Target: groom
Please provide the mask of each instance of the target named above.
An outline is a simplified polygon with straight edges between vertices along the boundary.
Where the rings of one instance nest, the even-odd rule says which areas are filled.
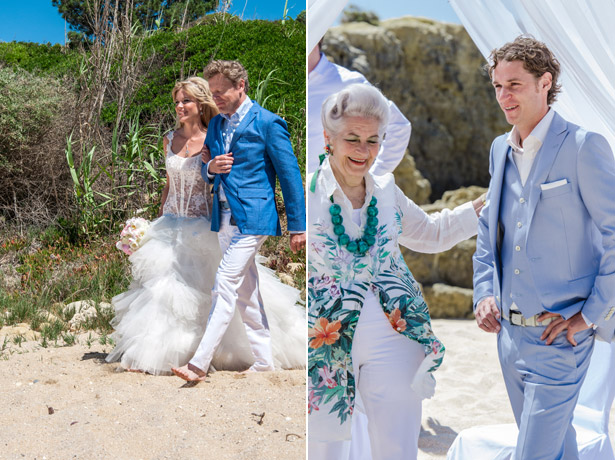
[[[218,60],[210,63],[204,70],[204,78],[208,81],[215,103],[221,113],[210,121],[205,142],[211,154],[211,160],[202,166],[202,177],[213,185],[212,230],[218,232],[220,245],[223,255],[216,277],[212,294],[212,308],[205,333],[194,356],[187,365],[172,369],[175,374],[187,381],[201,380],[205,378],[214,354],[233,316],[235,308],[239,309],[255,361],[248,371],[269,371],[274,369],[269,329],[258,287],[258,276],[255,258],[259,249],[268,235],[281,235],[281,228],[274,198],[277,175],[282,189],[290,235],[290,247],[293,252],[305,248],[305,206],[303,184],[297,160],[293,152],[286,123],[278,116],[264,109],[246,96],[249,89],[247,72],[239,62]]]
[[[611,149],[603,137],[566,121],[550,107],[560,89],[557,81],[560,71],[559,64],[545,44],[522,36],[491,53],[489,71],[498,102],[512,128],[511,132],[494,140],[490,155],[490,182],[486,205],[480,217],[476,252],[474,256],[474,298],[476,319],[481,330],[498,333],[498,352],[508,394],[519,430],[515,460],[552,459],[579,459],[575,432],[572,426],[573,411],[590,361],[595,333],[608,341],[613,340],[615,320],[615,163]]]

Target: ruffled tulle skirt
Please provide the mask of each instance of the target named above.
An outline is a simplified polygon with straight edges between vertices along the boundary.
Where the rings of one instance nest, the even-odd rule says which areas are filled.
[[[117,345],[107,357],[107,362],[120,361],[123,367],[141,370],[155,375],[170,373],[170,368],[186,364],[195,352],[204,332],[211,307],[211,291],[221,256],[217,233],[210,231],[210,222],[203,218],[182,218],[164,216],[151,223],[140,249],[131,255],[133,281],[129,290],[113,298],[115,316],[111,323],[115,330],[111,336]],[[272,271],[259,265],[259,286],[271,332],[275,368],[305,368],[306,344],[305,308],[298,304],[299,291],[280,282]],[[215,370],[245,370],[254,362],[245,330],[237,310],[211,363]]]

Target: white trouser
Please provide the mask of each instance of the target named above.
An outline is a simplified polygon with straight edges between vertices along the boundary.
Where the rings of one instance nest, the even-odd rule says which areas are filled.
[[[366,300],[359,318],[352,345],[352,359],[358,391],[367,419],[367,435],[364,423],[352,424],[352,441],[324,442],[309,440],[308,451],[310,460],[345,460],[349,458],[351,443],[366,445],[360,437],[369,435],[372,460],[412,460],[417,458],[418,444],[421,422],[421,399],[410,387],[417,369],[425,357],[424,349],[420,344],[401,335],[393,329],[375,297],[369,296]]]
[[[259,371],[274,370],[269,328],[258,286],[258,274],[255,258],[260,247],[267,237],[256,235],[242,235],[237,226],[230,225],[231,211],[223,211],[218,237],[223,256],[216,276],[212,293],[212,307],[204,335],[190,363],[204,371],[208,370],[215,351],[219,345],[237,307],[240,313],[255,360],[252,369]]]

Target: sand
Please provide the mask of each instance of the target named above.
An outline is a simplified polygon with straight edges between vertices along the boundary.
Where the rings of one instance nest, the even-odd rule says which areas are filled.
[[[120,371],[117,364],[104,363],[104,358],[111,348],[95,342],[88,348],[86,336],[80,336],[78,345],[59,348],[39,348],[32,342],[13,347],[14,353],[0,363],[0,405],[2,409],[2,425],[0,429],[0,459],[7,459],[230,459],[300,459],[305,457],[306,441],[305,408],[305,370],[270,372],[244,375],[233,372],[217,372],[196,386],[185,385],[178,377],[154,376]]]
[[[422,429],[419,441],[419,460],[444,459],[448,449],[460,431],[473,426],[510,423],[514,423],[514,417],[508,400],[497,357],[496,342],[496,335],[484,332],[477,327],[475,320],[433,320],[434,332],[446,347],[445,359],[440,369],[436,372],[437,386],[434,398],[424,401],[423,406]],[[615,437],[615,406],[611,411],[609,430],[612,444]]]
[[[95,340],[88,345],[87,335],[82,335],[74,347],[42,348],[34,342],[23,343],[21,347],[11,343],[3,353],[0,363],[0,404],[2,416],[0,431],[0,459],[242,459],[272,459],[297,460],[305,458],[306,441],[305,412],[305,373],[301,370],[242,375],[232,372],[217,372],[196,386],[186,386],[177,377],[157,377],[120,371],[117,364],[108,364],[103,360],[110,347]],[[447,347],[445,362],[437,373],[438,386],[435,397],[424,402],[418,460],[445,459],[448,448],[461,430],[472,426],[514,422],[497,361],[495,335],[484,333],[471,320],[434,320],[434,330]],[[615,408],[611,413],[611,440],[615,439]]]

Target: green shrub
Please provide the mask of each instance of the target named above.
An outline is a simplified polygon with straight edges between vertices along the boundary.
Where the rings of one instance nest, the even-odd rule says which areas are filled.
[[[75,97],[62,79],[50,76],[38,75],[19,68],[0,67],[0,164],[2,171],[0,178],[0,215],[19,222],[28,224],[49,221],[49,216],[54,216],[70,202],[69,176],[63,156],[63,142],[70,126],[74,109]]]
[[[62,87],[61,82],[54,78],[45,76],[37,76],[27,71],[20,69],[0,68],[0,152],[15,151],[35,144],[47,129],[62,106],[66,92]]]
[[[2,42],[0,45],[0,63],[13,68],[20,68],[30,72],[37,72],[54,76],[72,75],[78,69],[80,60],[79,53],[76,51],[67,49],[58,44],[53,45],[49,44],[40,44],[25,42]]]

